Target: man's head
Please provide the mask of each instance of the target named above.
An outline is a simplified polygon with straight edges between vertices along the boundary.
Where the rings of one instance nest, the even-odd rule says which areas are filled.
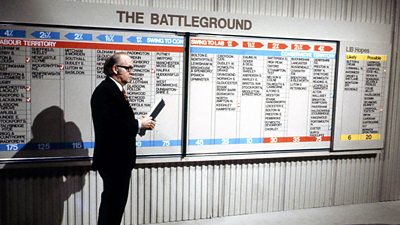
[[[104,64],[104,68],[103,72],[108,76],[112,77],[114,79],[122,85],[124,85],[130,82],[131,82],[132,78],[133,60],[125,53],[121,52],[118,52],[107,58]]]

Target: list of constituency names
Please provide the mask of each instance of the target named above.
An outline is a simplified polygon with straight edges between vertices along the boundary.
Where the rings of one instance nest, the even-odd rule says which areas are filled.
[[[342,123],[341,140],[346,141],[371,140],[378,140],[382,139],[381,135],[384,131],[385,127],[382,121],[384,116],[385,90],[387,62],[387,55],[361,54],[354,54],[348,53],[346,56],[346,61],[343,96],[347,100],[348,104],[344,103],[344,107],[353,109],[351,110],[358,112],[358,115],[354,115],[349,112],[346,116],[354,120],[355,116],[359,117],[358,123],[354,122],[351,124]]]
[[[77,146],[69,142],[68,120],[74,121],[80,129],[82,142],[85,146],[80,145],[77,147],[93,147],[94,138],[91,124],[90,105],[90,97],[93,90],[106,77],[103,73],[103,65],[106,58],[117,51],[125,51],[131,56],[134,62],[134,80],[125,87],[129,98],[129,102],[137,117],[147,114],[158,100],[163,99],[171,105],[170,109],[166,108],[165,113],[179,115],[181,108],[172,105],[181,105],[182,97],[183,45],[183,38],[162,37],[152,37],[152,41],[157,39],[157,43],[152,42],[144,36],[126,37],[130,42],[116,41],[104,44],[101,39],[102,35],[97,33],[99,41],[91,37],[86,40],[68,40],[68,33],[62,38],[53,38],[52,33],[48,32],[45,40],[35,38],[35,32],[28,32],[24,30],[0,30],[0,150],[5,151],[23,149],[24,145],[32,140],[47,141],[38,139],[37,125],[42,120],[41,114],[51,117],[49,109],[58,108],[62,113],[58,119],[59,126],[56,130],[56,138],[32,147],[34,149],[58,149],[73,148]],[[180,146],[180,120],[177,115],[176,124],[167,127],[164,132],[162,126],[158,131],[147,135],[139,141],[141,147],[167,146]],[[136,40],[142,40],[139,44]],[[61,143],[51,143],[55,141]],[[174,44],[165,44],[169,42]]]
[[[211,145],[272,143],[288,143],[315,142],[318,147],[329,147],[331,131],[336,54],[336,44],[331,42],[300,42],[276,40],[246,39],[238,39],[192,38],[191,42],[190,75],[190,92],[189,145],[198,146]],[[312,148],[312,144],[308,144],[307,148]]]

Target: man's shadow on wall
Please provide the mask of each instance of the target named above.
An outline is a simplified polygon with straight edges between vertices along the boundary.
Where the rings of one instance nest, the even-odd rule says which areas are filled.
[[[74,122],[66,122],[64,116],[64,111],[60,108],[56,106],[52,106],[40,112],[34,120],[31,128],[32,134],[32,139],[20,150],[12,157],[18,160],[25,158],[29,158],[31,162],[23,163],[12,163],[7,165],[0,170],[0,218],[1,224],[12,225],[20,224],[29,225],[61,225],[64,218],[64,205],[78,209],[82,208],[82,199],[74,198],[71,202],[65,203],[73,193],[79,192],[83,187],[85,182],[84,177],[89,170],[89,166],[84,166],[89,163],[88,150],[84,148],[81,133],[79,129]]]

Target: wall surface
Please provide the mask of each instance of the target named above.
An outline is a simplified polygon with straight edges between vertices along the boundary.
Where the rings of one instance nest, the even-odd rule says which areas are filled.
[[[400,122],[400,42],[400,2],[393,0],[286,0],[282,1],[274,0],[207,0],[131,1],[94,0],[85,2],[92,2],[94,7],[106,7],[111,4],[153,7],[158,9],[169,8],[204,11],[273,16],[321,20],[354,22],[370,24],[389,24],[393,29],[393,39],[386,139],[386,143],[383,153],[366,155],[272,159],[242,160],[219,162],[201,162],[142,165],[133,171],[131,188],[123,224],[143,224],[196,219],[317,207],[396,200],[400,200],[400,154],[399,150]],[[102,188],[101,179],[96,172],[90,171],[88,167],[62,168],[49,168],[0,170],[0,224],[49,224],[88,225],[95,224]]]

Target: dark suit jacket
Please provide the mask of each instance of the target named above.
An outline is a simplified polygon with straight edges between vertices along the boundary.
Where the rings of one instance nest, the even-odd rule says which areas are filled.
[[[97,86],[92,95],[91,102],[91,106],[95,135],[95,144],[93,160],[93,169],[131,169],[134,167],[136,158],[136,136],[138,132],[138,120],[135,119],[133,110],[125,99],[118,87],[111,78],[108,77]]]

